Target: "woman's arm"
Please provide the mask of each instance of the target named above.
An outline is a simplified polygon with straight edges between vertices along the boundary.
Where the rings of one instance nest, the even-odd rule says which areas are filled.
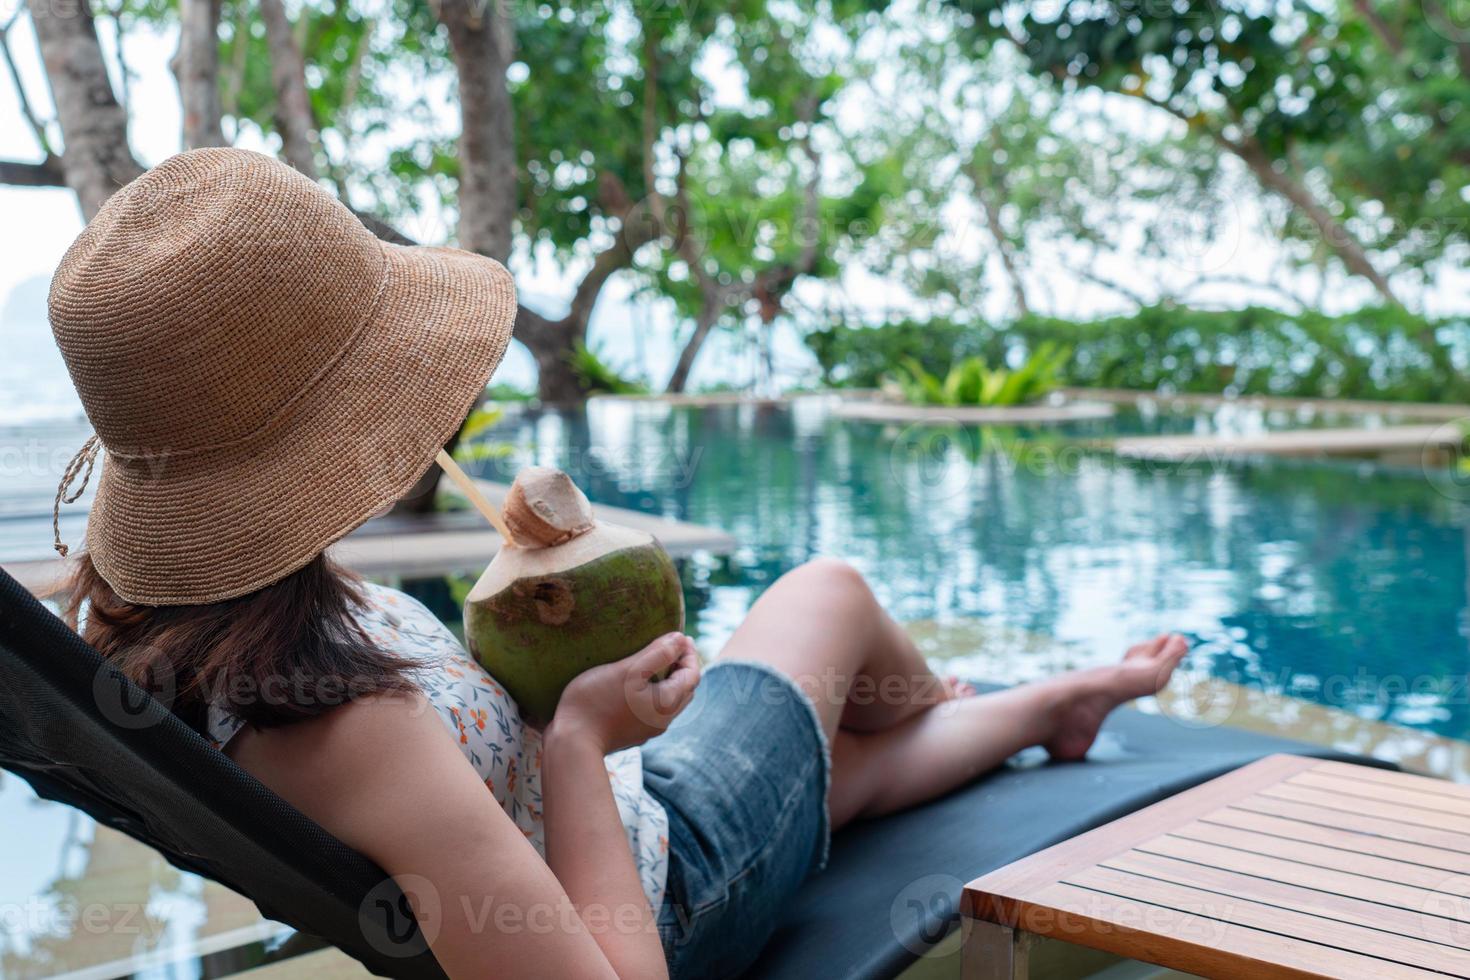
[[[632,968],[617,967],[552,872],[497,803],[453,741],[435,712],[419,697],[358,700],[312,720],[262,732],[243,730],[229,745],[230,754],[272,790],[392,874],[412,899],[420,924],[438,961],[451,977],[506,976],[623,977],[667,976],[658,934],[649,928],[619,937],[614,949]],[[617,839],[623,852],[627,846],[599,758],[598,780],[589,769],[572,793],[608,794],[608,809],[596,804],[582,819],[609,825],[588,830],[595,839]],[[582,904],[596,899],[613,905],[630,900],[624,888],[611,895],[582,895]],[[647,909],[640,887],[635,898]]]
[[[657,977],[666,975],[666,961],[657,940],[656,917],[646,898],[609,783],[604,757],[611,752],[641,743],[662,731],[691,699],[700,674],[694,643],[681,634],[668,634],[634,656],[583,672],[565,689],[544,739],[542,785],[548,863],[592,930],[594,937],[620,976]],[[645,937],[655,937],[652,950]]]
[[[542,791],[548,863],[618,975],[626,977],[661,977],[667,974],[656,928],[656,922],[643,888],[610,787],[602,747],[592,738],[560,734],[549,728],[543,748]]]

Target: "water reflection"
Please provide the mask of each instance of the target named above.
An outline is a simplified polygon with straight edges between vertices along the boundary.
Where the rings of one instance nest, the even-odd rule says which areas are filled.
[[[7,980],[28,980],[86,970],[95,976],[217,977],[261,962],[263,939],[281,934],[285,927],[263,920],[253,903],[218,884],[176,869],[155,851],[69,807],[36,798],[24,781],[8,773],[0,773],[0,862],[0,975]]]
[[[1197,645],[1197,663],[1219,678],[1280,690],[1369,717],[1461,738],[1470,733],[1470,698],[1467,694],[1467,508],[1436,493],[1420,474],[1352,463],[1272,462],[1218,468],[1120,461],[1086,447],[1103,429],[1214,425],[1217,416],[1122,415],[1119,420],[1047,428],[925,429],[832,420],[817,402],[788,407],[750,404],[699,409],[608,400],[574,413],[526,412],[511,417],[487,438],[513,443],[513,456],[487,465],[486,474],[503,480],[529,460],[565,467],[595,500],[725,529],[742,544],[729,560],[684,563],[692,629],[714,650],[729,635],[755,595],[781,573],[819,553],[846,557],[867,573],[884,602],[904,620],[980,620],[1000,630],[1050,637],[1079,664],[1114,657],[1131,639],[1168,629],[1187,632]],[[448,597],[435,611],[456,615]]]

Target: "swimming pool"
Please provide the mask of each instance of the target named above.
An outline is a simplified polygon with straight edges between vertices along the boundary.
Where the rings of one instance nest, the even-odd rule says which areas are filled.
[[[1203,723],[1255,724],[1317,741],[1414,761],[1444,776],[1470,772],[1470,741],[1470,714],[1464,687],[1470,643],[1470,505],[1437,492],[1421,472],[1348,463],[1260,462],[1217,468],[1122,461],[1088,447],[1112,434],[1227,433],[1369,422],[1373,418],[1259,411],[1239,405],[1209,410],[1123,410],[1115,419],[1041,428],[908,427],[833,419],[822,399],[798,399],[789,405],[692,407],[604,399],[570,412],[516,409],[484,438],[513,445],[513,455],[478,467],[499,480],[530,461],[559,465],[571,472],[594,500],[722,528],[741,542],[733,556],[682,562],[691,630],[712,654],[738,624],[755,596],[782,572],[818,554],[850,559],[931,656],[947,658],[954,674],[1017,681],[1116,657],[1128,642],[1161,630],[1180,630],[1195,640],[1191,689],[1223,677],[1229,690],[1286,694],[1224,714],[1203,713]],[[41,977],[127,958],[135,976],[211,976],[193,958],[212,948],[234,968],[255,963],[281,930],[225,889],[167,867],[156,854],[58,804],[41,803],[18,779],[0,773],[0,825],[16,831],[0,839],[0,976]],[[56,475],[89,431],[81,421],[0,430],[11,454],[0,460],[0,559],[46,557]],[[465,579],[403,582],[453,623]],[[127,917],[128,929],[85,930],[83,912]],[[85,517],[80,506],[64,513],[63,532],[75,541]]]
[[[1166,630],[1182,631],[1194,642],[1193,671],[1456,739],[1470,738],[1470,613],[1470,506],[1438,491],[1421,472],[1355,463],[1256,462],[1217,467],[1127,462],[1084,447],[1108,432],[1212,431],[1220,427],[1218,412],[1171,413],[1045,428],[912,427],[838,420],[816,398],[783,405],[732,405],[700,408],[600,399],[577,411],[516,410],[484,438],[513,445],[511,456],[479,465],[485,475],[504,480],[522,464],[560,465],[597,501],[721,528],[741,542],[729,559],[693,559],[684,566],[690,629],[712,653],[733,630],[756,595],[781,573],[816,555],[844,556],[867,574],[881,600],[921,635],[956,624],[974,625],[974,649],[944,648],[956,670],[1010,679],[1112,659],[1132,640]],[[447,619],[457,615],[447,590],[412,582]],[[1265,417],[1247,425],[1278,427]]]

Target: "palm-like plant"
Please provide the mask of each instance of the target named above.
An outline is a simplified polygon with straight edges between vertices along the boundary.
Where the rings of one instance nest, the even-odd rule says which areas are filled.
[[[907,402],[915,405],[998,407],[1024,405],[1040,400],[1063,383],[1062,372],[1071,357],[1071,349],[1049,341],[1040,344],[1022,365],[1013,370],[1004,367],[990,368],[981,357],[971,357],[957,362],[942,379],[928,371],[912,357],[903,359],[894,377]]]
[[[600,352],[578,341],[567,357],[583,388],[589,395],[599,393],[625,395],[649,394],[648,385],[638,380],[629,378],[606,361]]]

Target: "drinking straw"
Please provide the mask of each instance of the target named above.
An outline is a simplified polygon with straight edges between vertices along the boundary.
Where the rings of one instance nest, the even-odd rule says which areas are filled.
[[[497,508],[487,499],[477,485],[461,468],[448,453],[441,449],[436,458],[437,463],[475,507],[507,542],[513,541],[510,532]]]

